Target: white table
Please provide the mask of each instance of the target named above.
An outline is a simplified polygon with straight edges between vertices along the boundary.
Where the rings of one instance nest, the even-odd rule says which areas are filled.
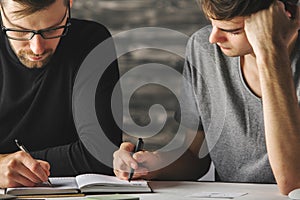
[[[287,196],[281,195],[276,185],[272,184],[250,184],[228,183],[204,182],[152,182],[150,184],[155,193],[153,194],[144,194],[140,196],[142,200],[154,199],[155,194],[159,200],[174,200],[197,199],[201,199],[199,198],[192,198],[187,196],[195,193],[204,192],[211,192],[234,193],[247,193],[247,195],[235,198],[235,199],[248,200],[285,200],[289,199]],[[201,198],[202,200],[207,199],[212,200],[213,198]],[[215,198],[216,199],[220,200],[220,198]]]
[[[197,199],[204,200],[222,200],[219,198],[192,198],[187,196],[195,193],[204,192],[211,192],[234,193],[247,193],[247,195],[239,197],[233,199],[240,200],[288,200],[288,197],[280,194],[277,185],[271,184],[251,184],[229,183],[203,182],[192,182],[170,181],[154,181],[149,183],[154,192],[153,193],[133,194],[128,194],[134,196],[139,196],[141,200],[197,200]],[[86,199],[86,197],[79,197],[77,198],[74,197],[70,198],[59,198],[59,200],[71,199],[75,199],[79,200]]]

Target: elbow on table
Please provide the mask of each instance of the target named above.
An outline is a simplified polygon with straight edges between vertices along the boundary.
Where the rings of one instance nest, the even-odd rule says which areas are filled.
[[[280,193],[284,195],[288,195],[291,191],[295,189],[300,188],[300,179],[295,180],[295,178],[284,178],[281,180],[277,181],[277,183]]]

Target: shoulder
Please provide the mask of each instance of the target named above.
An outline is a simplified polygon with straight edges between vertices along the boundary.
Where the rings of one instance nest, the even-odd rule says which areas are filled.
[[[76,19],[71,19],[71,25],[66,36],[63,38],[60,44],[61,48],[66,52],[72,52],[73,56],[78,56],[78,58],[84,57],[93,49],[98,45],[103,43],[104,41],[108,41],[109,45],[114,48],[114,43],[113,43],[111,35],[108,29],[103,25],[97,22],[88,20]]]
[[[213,59],[216,55],[219,56],[222,54],[217,45],[215,44],[211,44],[209,41],[209,37],[212,30],[212,27],[213,26],[209,25],[202,28],[193,34],[192,35],[189,39],[188,44],[187,42],[186,54],[187,58],[192,62],[198,63],[203,61],[207,62],[209,61],[214,62]]]
[[[201,53],[206,54],[210,52],[215,51],[216,46],[215,45],[210,43],[209,40],[209,36],[212,30],[212,26],[210,25],[209,25],[202,28],[193,34],[190,38],[187,44],[187,54],[190,55],[195,53],[197,54]]]
[[[111,35],[107,28],[103,25],[97,22],[88,20],[76,19],[71,19],[71,26],[69,30],[69,34],[74,37],[76,38],[80,38],[81,40],[85,40],[94,39],[103,40],[111,36]]]
[[[209,42],[209,37],[212,30],[212,26],[210,25],[208,25],[204,27],[197,31],[193,34],[192,35],[189,40],[188,45],[189,46],[195,48],[203,48],[207,50],[208,47],[211,46],[212,46]]]

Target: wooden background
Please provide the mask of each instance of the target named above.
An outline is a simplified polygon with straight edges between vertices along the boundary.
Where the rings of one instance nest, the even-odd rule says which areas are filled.
[[[196,1],[197,0],[74,0],[72,11],[73,17],[95,20],[105,25],[113,35],[121,32],[143,27],[156,27],[165,28],[178,31],[189,36],[194,32],[208,23],[204,17]],[[131,135],[145,138],[145,148],[150,149],[156,149],[161,147],[168,143],[173,138],[177,131],[178,125],[173,118],[174,111],[178,105],[177,100],[173,93],[164,87],[153,85],[146,85],[138,89],[131,98],[129,107],[131,116],[135,123],[141,126],[147,125],[150,121],[148,114],[150,106],[154,104],[161,104],[165,109],[167,113],[167,117],[162,114],[155,116],[154,123],[163,123],[165,116],[167,120],[163,128],[157,135],[150,137],[144,132],[137,133],[133,129],[132,133],[124,134],[124,140],[136,141]],[[153,63],[160,63],[171,67],[181,72],[183,65],[184,59],[171,53],[156,49],[144,49],[131,52],[119,58],[119,64],[121,75],[123,75],[131,69],[142,64]],[[154,35],[158,33],[146,33],[144,37],[149,37],[154,39],[162,36]],[[164,35],[169,41],[173,41],[176,45],[176,38],[172,38],[172,35]],[[140,79],[138,74],[125,84],[130,85],[130,81],[135,81]],[[128,117],[124,117],[124,124],[131,125]],[[170,79],[173,84],[177,84],[176,80]],[[142,38],[132,38],[136,40]],[[184,48],[183,44],[180,48]]]

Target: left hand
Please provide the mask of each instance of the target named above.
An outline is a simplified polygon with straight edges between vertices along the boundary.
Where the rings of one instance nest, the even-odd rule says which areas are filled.
[[[135,171],[133,177],[133,179],[137,179],[141,178],[146,179],[150,179],[154,178],[154,172],[151,172],[151,168],[152,168],[160,163],[159,157],[157,153],[156,152],[142,151],[137,152],[132,155],[131,155],[134,148],[134,144],[127,142],[125,142],[121,144],[120,149],[115,152],[114,153],[113,157],[114,157],[113,163],[114,167],[114,172],[117,177],[124,180],[127,180],[130,169],[132,167]]]
[[[293,5],[295,8],[295,16],[292,17],[291,13],[285,10],[285,7],[283,3],[279,1],[275,1],[268,9],[262,10],[258,12],[253,14],[245,19],[245,32],[247,36],[248,40],[251,45],[256,56],[263,55],[273,51],[274,47],[284,48],[288,49],[294,37],[296,37],[300,28],[300,23],[299,6]]]

